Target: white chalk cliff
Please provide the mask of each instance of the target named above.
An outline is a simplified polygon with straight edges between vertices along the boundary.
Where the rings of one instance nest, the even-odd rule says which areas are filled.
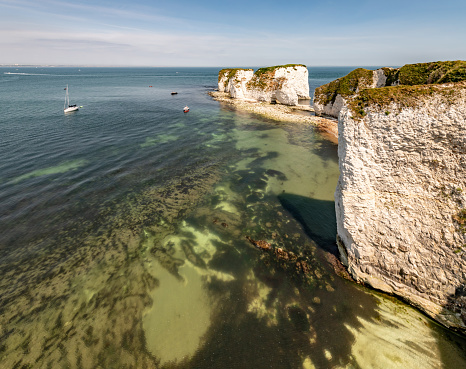
[[[232,98],[257,101],[271,102],[275,102],[286,105],[298,105],[298,98],[309,99],[309,92],[308,71],[306,67],[302,65],[288,65],[257,69],[256,73],[251,69],[225,69],[219,72],[218,87],[218,91],[229,93]]]
[[[313,105],[315,110],[316,115],[326,115],[338,118],[338,114],[344,105],[348,96],[355,94],[364,89],[369,88],[377,88],[386,86],[387,82],[387,74],[393,72],[394,68],[381,68],[373,71],[360,68],[353,71],[341,79],[346,79],[349,87],[346,93],[339,93],[339,88],[333,88],[329,92],[327,86],[334,84],[335,85],[339,85],[341,78],[326,85],[318,87],[315,92]],[[399,84],[394,80],[393,85]]]
[[[252,69],[223,69],[219,74],[218,88],[220,92],[225,92],[229,93],[232,98],[245,99],[245,92],[247,89],[247,83],[252,79],[254,72]]]
[[[411,64],[407,64],[399,68],[394,68],[386,67],[375,70],[370,70],[362,68],[355,69],[347,75],[320,87],[316,88],[314,95],[314,108],[317,115],[328,115],[336,117],[347,99],[365,89],[370,88],[376,88],[389,86],[408,85],[441,84],[451,82],[458,82],[466,79],[466,61],[441,61],[434,62]]]
[[[339,156],[340,176],[335,194],[338,241],[342,260],[354,278],[376,288],[402,297],[445,325],[466,332],[466,82],[410,87],[402,86],[374,90],[366,90],[364,96],[356,96],[343,107],[339,115]],[[387,100],[383,94],[386,89]]]

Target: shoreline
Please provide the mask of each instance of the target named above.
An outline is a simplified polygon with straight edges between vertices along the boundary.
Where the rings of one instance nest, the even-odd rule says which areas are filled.
[[[231,105],[238,109],[250,112],[275,121],[296,123],[313,125],[322,133],[325,138],[338,145],[338,123],[336,120],[304,114],[306,112],[313,113],[314,109],[310,106],[306,105],[290,106],[279,104],[272,104],[264,102],[260,102],[253,100],[247,100],[231,98],[228,93],[216,91],[207,92],[214,100]]]

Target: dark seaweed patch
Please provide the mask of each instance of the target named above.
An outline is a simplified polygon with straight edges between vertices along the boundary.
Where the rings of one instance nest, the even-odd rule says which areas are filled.
[[[298,331],[303,332],[309,331],[310,327],[310,324],[305,311],[303,310],[299,307],[296,306],[292,306],[288,308],[288,314],[290,319],[295,327]]]
[[[265,174],[270,177],[275,177],[279,180],[282,181],[286,181],[287,179],[286,175],[282,172],[281,172],[277,170],[269,169],[265,171]]]

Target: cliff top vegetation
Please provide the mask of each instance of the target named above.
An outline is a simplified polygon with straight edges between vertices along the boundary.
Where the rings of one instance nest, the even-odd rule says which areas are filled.
[[[405,65],[397,71],[397,77],[400,85],[413,85],[434,84],[438,84],[452,82],[457,82],[466,80],[466,61],[439,61],[437,62],[410,64]]]
[[[315,93],[315,102],[325,105],[329,103],[333,103],[338,95],[345,96],[349,96],[355,94],[360,90],[371,86],[372,82],[373,71],[362,68],[357,68],[345,76],[337,79],[325,85],[316,88]]]
[[[437,84],[431,84],[407,86],[407,85],[392,86],[370,89],[365,89],[361,91],[356,95],[348,100],[348,105],[352,112],[354,118],[359,119],[365,116],[367,107],[386,110],[386,115],[390,114],[389,108],[395,104],[399,109],[409,107],[414,107],[418,106],[424,102],[426,98],[430,98],[436,96],[442,98],[444,103],[449,104],[464,98],[465,94],[460,91],[466,92],[466,81],[460,82],[450,83],[441,85]]]
[[[466,61],[443,61],[412,64],[407,64],[400,68],[381,68],[387,78],[385,86],[393,86],[402,85],[411,86],[418,85],[439,84],[453,82],[458,82],[466,80]],[[325,85],[318,87],[315,92],[315,102],[324,105],[329,103],[333,103],[338,95],[347,97],[371,87],[373,71],[361,68],[354,70],[347,75]]]
[[[306,68],[307,68],[305,65],[301,64],[285,64],[287,65],[270,66],[272,67],[259,68],[254,74],[259,76],[260,75],[266,73],[273,72],[278,69],[283,68],[291,68],[289,67],[295,68],[299,66]]]

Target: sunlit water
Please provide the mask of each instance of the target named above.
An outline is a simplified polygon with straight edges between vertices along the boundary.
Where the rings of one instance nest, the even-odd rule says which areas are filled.
[[[331,255],[335,252],[335,219],[333,195],[338,176],[337,148],[308,126],[266,121],[215,102],[205,93],[216,86],[218,70],[213,68],[185,69],[0,68],[0,368],[437,368],[466,368],[465,340],[440,327],[409,306],[343,279],[330,266]],[[309,74],[311,89],[347,73],[353,68],[317,68]],[[295,253],[297,260],[284,260],[254,247],[246,238],[268,241],[273,247]],[[65,84],[69,84],[71,103],[83,106],[77,113],[63,114]],[[192,109],[187,115],[181,111],[186,104]]]

